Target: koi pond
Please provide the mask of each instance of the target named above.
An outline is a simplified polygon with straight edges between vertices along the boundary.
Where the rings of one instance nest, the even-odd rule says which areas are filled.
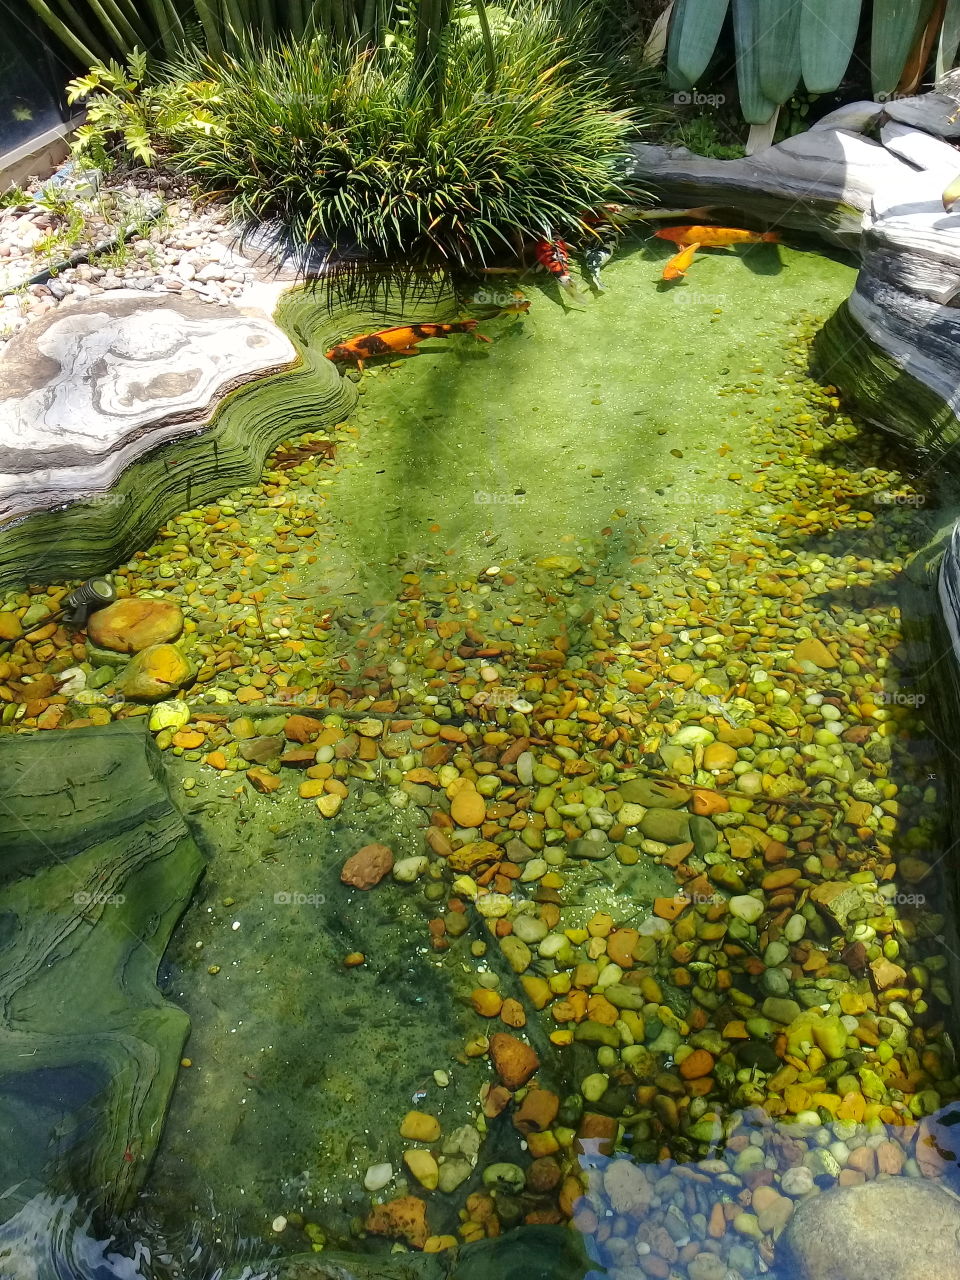
[[[3,1180],[0,1274],[13,1280],[304,1277],[609,1277],[613,1280],[803,1280],[828,1255],[842,1268],[910,1218],[938,1232],[941,1189],[955,1174],[948,1124],[960,1087],[954,1044],[943,750],[924,722],[924,696],[902,619],[905,562],[929,540],[956,498],[878,431],[845,415],[827,369],[811,370],[810,339],[852,289],[851,262],[771,243],[703,253],[686,281],[665,287],[659,273],[673,246],[637,238],[604,269],[604,289],[575,306],[540,276],[519,281],[532,305],[451,337],[357,373],[358,407],[340,422],[304,424],[271,453],[260,481],[181,512],[109,574],[119,601],[93,614],[85,634],[48,618],[75,582],[7,591],[0,601],[4,871],[0,894]],[[318,288],[297,303],[325,324],[299,334],[316,359],[345,333]],[[510,301],[517,278],[493,276],[473,300],[473,315]]]

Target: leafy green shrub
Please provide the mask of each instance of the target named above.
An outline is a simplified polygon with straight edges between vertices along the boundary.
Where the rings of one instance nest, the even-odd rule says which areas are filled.
[[[455,263],[481,259],[516,244],[516,236],[574,229],[580,214],[611,194],[634,122],[626,112],[611,110],[601,72],[578,50],[579,30],[564,31],[546,9],[534,8],[494,28],[483,10],[479,26],[452,21],[439,54],[422,74],[415,51],[399,38],[378,52],[346,54],[324,39],[266,49],[252,47],[216,62],[198,54],[180,64],[180,81],[214,81],[206,130],[187,130],[175,140],[174,165],[211,188],[228,193],[240,218],[282,222],[297,242],[321,242],[342,253],[354,248],[369,257]]]
[[[109,152],[114,145],[119,145],[148,167],[156,160],[155,139],[172,140],[184,134],[212,132],[216,126],[208,106],[216,96],[215,86],[208,83],[147,83],[147,56],[135,48],[123,65],[113,60],[106,63],[96,63],[86,75],[74,79],[66,86],[69,104],[85,99],[87,122],[77,129],[73,149],[75,156],[89,159],[104,169],[110,168]]]

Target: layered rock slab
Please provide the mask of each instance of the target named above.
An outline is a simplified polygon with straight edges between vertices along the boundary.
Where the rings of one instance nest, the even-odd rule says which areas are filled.
[[[108,296],[67,305],[29,327],[11,341],[0,367],[0,522],[63,503],[105,494],[127,465],[148,450],[206,425],[215,407],[229,391],[245,382],[294,363],[297,354],[292,342],[265,314],[230,306],[214,310],[199,301],[175,295],[153,299],[134,290],[118,290]]]
[[[185,1013],[163,999],[156,985],[157,969],[170,936],[202,871],[202,857],[160,780],[159,757],[143,722],[132,720],[70,733],[0,738],[0,773],[5,787],[0,810],[0,1076],[0,1182],[17,1190],[5,1199],[6,1217],[39,1192],[78,1195],[84,1202],[113,1212],[125,1207],[144,1180],[160,1135],[190,1023]]]

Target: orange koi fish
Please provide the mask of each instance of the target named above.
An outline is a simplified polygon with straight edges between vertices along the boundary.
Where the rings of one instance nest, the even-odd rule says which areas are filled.
[[[682,249],[669,260],[664,267],[661,278],[668,281],[682,279],[692,262],[696,252],[700,247],[700,242],[695,242],[691,245]]]
[[[761,233],[742,229],[707,226],[678,226],[680,227],[662,228],[654,233],[655,237],[685,246],[697,241],[702,247],[722,247],[742,243],[778,243],[780,238],[777,232],[767,232]]]
[[[393,354],[416,355],[416,344],[428,338],[447,337],[454,333],[468,332],[473,333],[479,322],[476,318],[447,323],[429,323],[395,327],[351,339],[330,349],[325,357],[335,362],[350,362],[362,369],[364,360],[383,355]],[[491,341],[483,335],[473,334],[478,341]]]

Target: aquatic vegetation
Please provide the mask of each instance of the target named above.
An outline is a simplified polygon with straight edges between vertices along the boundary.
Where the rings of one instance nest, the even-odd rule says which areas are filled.
[[[451,33],[442,61],[424,78],[407,48],[375,55],[342,52],[323,39],[266,50],[252,47],[215,63],[198,55],[182,61],[179,79],[215,82],[211,128],[175,140],[174,165],[206,186],[228,192],[238,218],[279,222],[297,243],[318,242],[337,252],[422,262],[484,261],[497,252],[516,252],[517,237],[575,230],[580,215],[616,190],[616,171],[635,121],[628,112],[611,110],[602,74],[580,48],[578,30],[563,31],[547,8],[530,8],[495,38],[495,65],[491,68],[484,42],[469,33]]]

